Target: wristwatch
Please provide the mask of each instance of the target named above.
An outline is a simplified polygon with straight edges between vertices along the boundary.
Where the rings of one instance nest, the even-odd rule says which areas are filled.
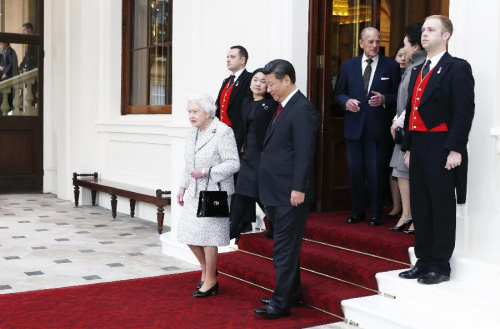
[[[203,167],[202,172],[203,177],[207,176],[206,175],[206,171]]]

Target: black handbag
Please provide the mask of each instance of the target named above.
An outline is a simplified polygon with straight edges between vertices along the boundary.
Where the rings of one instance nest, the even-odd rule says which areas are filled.
[[[403,128],[399,127],[398,126],[395,130],[395,134],[394,143],[397,144],[401,144],[403,140]]]
[[[204,191],[200,191],[199,195],[199,199],[197,213],[197,217],[229,217],[228,195],[226,191],[222,191],[220,183],[217,183],[220,191],[207,191],[210,177],[211,167],[208,172],[207,181],[206,187]]]

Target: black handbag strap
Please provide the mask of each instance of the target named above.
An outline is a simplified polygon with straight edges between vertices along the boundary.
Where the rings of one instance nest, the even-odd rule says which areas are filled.
[[[207,181],[205,191],[209,190],[208,189],[209,182],[210,178],[211,168],[213,167],[210,167],[207,175]],[[219,188],[219,191],[221,191],[221,186],[219,181],[217,184]]]

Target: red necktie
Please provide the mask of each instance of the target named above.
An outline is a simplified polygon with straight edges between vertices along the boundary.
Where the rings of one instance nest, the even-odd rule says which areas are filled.
[[[278,108],[274,119],[273,122],[277,119],[283,108],[281,104],[282,103],[280,103]]]

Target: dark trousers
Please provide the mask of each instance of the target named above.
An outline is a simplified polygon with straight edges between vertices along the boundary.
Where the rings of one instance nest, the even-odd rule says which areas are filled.
[[[289,312],[292,304],[300,300],[300,252],[305,226],[307,214],[309,207],[309,201],[297,207],[287,206],[266,206],[267,215],[274,225],[274,236],[273,259],[276,275],[275,289],[272,300],[269,305],[280,311]]]
[[[264,212],[264,208],[259,199],[238,194],[234,194],[231,201],[230,224],[230,237],[231,239],[240,237],[240,232],[239,228],[241,223],[255,222],[256,218],[256,202]]]
[[[367,183],[370,201],[371,216],[381,218],[385,199],[385,190],[388,180],[388,166],[386,165],[387,149],[387,142],[385,138],[378,140],[374,140],[363,137],[359,140],[353,140],[347,139],[346,143],[350,182],[351,207],[353,215],[365,215],[366,210],[365,193],[365,183]]]
[[[448,170],[444,169],[449,151],[445,147],[445,143],[448,133],[432,132],[413,132],[410,156],[410,191],[412,215],[415,227],[415,252],[418,259],[416,266],[424,271],[435,272],[449,276],[451,271],[449,261],[453,253],[455,245],[456,219],[456,206],[455,189],[456,169]]]

